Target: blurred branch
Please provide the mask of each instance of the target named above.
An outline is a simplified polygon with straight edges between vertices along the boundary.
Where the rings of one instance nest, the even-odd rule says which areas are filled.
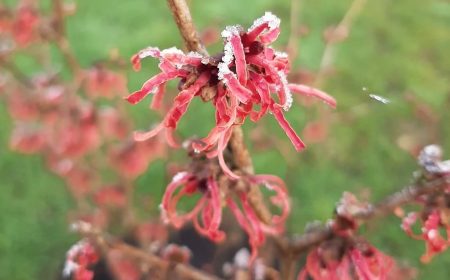
[[[442,178],[434,179],[430,181],[420,182],[407,186],[382,200],[378,203],[370,206],[367,210],[358,212],[353,215],[353,219],[366,223],[374,219],[388,215],[396,208],[414,201],[418,197],[425,194],[429,194],[434,192],[441,191],[445,188],[450,186],[450,177],[444,177]],[[333,232],[331,226],[327,225],[326,227],[307,233],[299,237],[291,239],[277,240],[277,244],[282,252],[286,252],[296,256],[312,247],[317,245],[333,236]]]
[[[299,15],[301,4],[301,0],[291,0],[290,21],[290,32],[288,41],[287,48],[288,55],[291,60],[291,61],[295,61],[296,56],[297,58],[298,50],[298,39],[300,31],[299,28],[299,22],[300,15]]]
[[[362,10],[367,0],[353,0],[353,1],[340,23],[335,27],[331,31],[330,37],[326,39],[326,43],[324,51],[321,60],[319,70],[316,77],[314,84],[315,87],[320,87],[325,79],[326,73],[333,62],[334,55],[334,51],[336,43],[340,42],[347,38],[350,32],[351,27],[355,19],[359,14]]]
[[[33,89],[34,87],[27,76],[19,69],[12,63],[11,63],[4,58],[0,56],[0,68],[2,68],[7,71],[23,86],[30,89]]]
[[[52,0],[53,10],[53,26],[55,34],[55,42],[57,46],[60,50],[68,66],[75,77],[79,76],[81,72],[81,68],[74,54],[66,37],[65,18],[64,5],[63,0]]]
[[[79,222],[74,225],[74,229],[78,232],[91,240],[97,248],[101,250],[105,258],[107,257],[107,252],[112,249],[119,250],[122,254],[132,258],[137,259],[148,266],[162,272],[164,276],[170,273],[172,276],[173,274],[184,277],[181,279],[202,280],[219,280],[219,278],[196,269],[190,266],[184,264],[167,261],[147,251],[142,250],[118,240],[114,239],[88,224],[83,222]]]

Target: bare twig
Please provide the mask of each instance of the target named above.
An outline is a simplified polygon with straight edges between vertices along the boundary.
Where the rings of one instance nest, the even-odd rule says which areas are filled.
[[[167,274],[169,269],[172,276],[174,274],[182,278],[176,278],[179,279],[204,280],[219,280],[219,278],[184,264],[180,263],[176,263],[164,260],[154,254],[142,250],[118,240],[114,239],[88,224],[79,221],[74,227],[78,232],[91,240],[97,248],[99,248],[105,257],[110,250],[119,250],[122,254],[134,259],[139,260],[144,264],[148,265],[148,267],[161,271],[163,275]]]
[[[204,46],[203,46],[193,23],[189,8],[185,0],[167,0],[167,2],[180,32],[189,51],[195,51],[205,55],[207,55],[207,52]]]

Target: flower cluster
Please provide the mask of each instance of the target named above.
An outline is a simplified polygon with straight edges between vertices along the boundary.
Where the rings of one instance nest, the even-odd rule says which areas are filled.
[[[214,241],[219,242],[224,239],[225,233],[220,228],[222,217],[222,208],[225,204],[234,215],[239,225],[247,233],[252,251],[251,260],[255,260],[259,247],[265,242],[265,233],[274,235],[282,233],[284,229],[284,223],[290,213],[290,206],[286,188],[283,181],[278,177],[270,175],[256,175],[244,177],[241,183],[234,185],[225,176],[218,180],[213,175],[209,174],[205,176],[189,172],[181,172],[176,175],[166,189],[161,206],[162,219],[178,229],[187,222],[192,221],[198,233],[207,237]],[[273,204],[281,209],[281,213],[268,218],[264,217],[259,217],[252,204],[254,198],[250,189],[263,185],[269,190],[276,194],[270,198]],[[177,214],[177,205],[184,196],[189,197],[196,193],[201,195],[195,206],[185,214]]]
[[[207,153],[208,157],[218,157],[222,169],[232,178],[239,177],[226,166],[223,154],[232,133],[232,127],[243,124],[247,118],[255,122],[268,113],[273,115],[298,151],[306,147],[285,118],[283,111],[288,111],[292,104],[292,92],[321,99],[331,107],[335,107],[336,101],[330,96],[323,92],[305,85],[289,84],[286,78],[290,68],[287,54],[275,51],[270,45],[276,40],[280,32],[279,26],[280,20],[271,13],[267,13],[262,17],[257,19],[251,27],[245,32],[241,26],[229,26],[221,33],[224,40],[224,52],[216,57],[212,57],[193,52],[186,54],[175,48],[161,50],[151,47],[142,50],[131,59],[136,70],[140,69],[141,60],[149,56],[159,59],[159,67],[161,72],[145,82],[141,89],[127,96],[126,100],[132,104],[136,104],[149,94],[154,94],[153,104],[157,107],[164,95],[167,82],[174,79],[180,79],[180,91],[174,99],[171,107],[161,123],[148,132],[136,132],[135,139],[143,141],[165,131],[168,143],[174,146],[178,146],[173,133],[192,100],[197,96],[206,101],[211,101],[215,108],[215,126],[206,137],[193,144],[196,151]]]
[[[97,66],[81,72],[78,82],[82,85],[78,92],[73,92],[73,86],[62,82],[55,73],[35,76],[25,85],[11,82],[5,85],[3,98],[5,99],[9,112],[15,123],[10,140],[10,146],[12,150],[27,154],[41,154],[50,170],[62,178],[75,199],[96,206],[98,217],[83,217],[89,220],[97,220],[96,225],[107,225],[106,219],[111,208],[125,208],[127,204],[125,190],[134,179],[146,171],[150,162],[154,159],[164,155],[164,146],[162,141],[137,142],[129,137],[132,131],[129,119],[122,111],[100,99],[102,106],[98,106],[97,99],[101,97],[112,98],[108,93],[124,94],[125,88],[117,85],[124,85],[124,77],[118,72]],[[112,175],[107,178],[103,175],[107,172]],[[112,177],[115,181],[111,182]]]
[[[393,260],[388,256],[379,251],[374,247],[364,241],[357,241],[352,244],[345,244],[345,241],[341,240],[341,244],[335,240],[324,242],[324,243],[309,253],[306,262],[305,267],[298,276],[298,280],[315,279],[313,280],[346,279],[365,279],[369,280],[386,279],[393,265]]]
[[[358,201],[355,196],[349,193],[345,193],[336,208],[336,217],[330,222],[330,226],[333,231],[332,237],[323,242],[309,253],[306,262],[305,266],[298,276],[298,280],[309,279],[319,280],[322,279],[365,279],[369,280],[382,279],[386,279],[394,265],[392,258],[379,251],[365,240],[357,236],[356,232],[359,227],[358,222],[353,218],[356,214],[367,210],[370,206],[366,203]]]
[[[426,245],[426,249],[425,253],[421,258],[421,262],[428,263],[433,257],[433,256],[446,250],[450,244],[450,214],[448,205],[450,205],[450,194],[449,196],[450,185],[448,184],[444,187],[445,192],[438,192],[422,195],[415,201],[423,206],[422,212],[411,212],[403,218],[402,229],[412,238],[425,241]],[[422,175],[424,180],[430,180],[438,178],[449,178],[450,174],[450,160],[442,161],[443,154],[441,148],[436,145],[430,145],[423,148],[418,157],[418,162],[422,169]],[[414,233],[413,228],[419,218],[422,220],[421,234]],[[445,236],[442,235],[441,231],[445,231]]]

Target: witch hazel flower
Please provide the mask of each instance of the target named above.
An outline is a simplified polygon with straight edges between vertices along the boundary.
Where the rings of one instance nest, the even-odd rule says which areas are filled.
[[[392,258],[384,254],[366,241],[359,237],[356,233],[359,226],[358,222],[353,218],[356,214],[361,213],[370,209],[370,205],[360,201],[352,194],[346,191],[335,209],[335,217],[329,224],[333,232],[332,236],[313,249],[308,255],[305,266],[298,276],[298,280],[309,279],[319,280],[340,279],[365,279],[370,280],[387,279],[388,276],[394,264]],[[311,228],[310,231],[316,230],[316,228]]]
[[[129,102],[135,104],[141,101],[148,95],[152,94],[154,103],[159,104],[165,93],[165,88],[168,81],[176,79],[180,80],[180,91],[174,99],[171,107],[161,123],[148,132],[135,132],[135,139],[141,142],[165,131],[168,143],[174,147],[178,146],[173,133],[194,98],[198,97],[205,101],[211,101],[215,109],[215,125],[207,136],[192,145],[197,152],[205,152],[209,158],[218,157],[221,166],[226,174],[233,178],[239,177],[227,167],[223,158],[223,153],[231,136],[233,126],[242,125],[248,117],[255,123],[268,113],[272,114],[290,139],[297,151],[303,150],[305,145],[283,115],[292,106],[292,93],[318,98],[330,106],[335,108],[336,102],[334,98],[321,91],[305,85],[289,84],[286,78],[290,68],[287,54],[275,51],[270,45],[276,40],[280,32],[280,20],[268,11],[264,16],[256,20],[246,32],[241,26],[227,26],[221,35],[224,41],[224,53],[212,57],[193,52],[185,53],[175,48],[163,50],[152,47],[142,50],[131,59],[136,70],[140,69],[141,60],[149,56],[159,59],[159,67],[161,72],[145,82],[141,89],[124,98]]]
[[[181,172],[174,176],[171,183],[167,187],[160,208],[163,221],[172,225],[176,228],[181,228],[186,222],[192,222],[198,233],[216,242],[222,241],[225,237],[225,233],[220,228],[222,217],[222,207],[227,206],[235,217],[240,227],[245,231],[248,236],[251,249],[251,263],[255,260],[258,254],[258,248],[264,244],[266,234],[273,235],[281,234],[284,230],[284,224],[290,212],[290,205],[286,187],[281,179],[272,175],[258,175],[248,176],[244,179],[249,186],[230,190],[230,182],[217,181],[213,175],[203,176],[190,172]],[[280,213],[276,215],[269,215],[269,217],[260,217],[260,213],[254,209],[252,192],[247,188],[254,188],[263,185],[269,190],[275,193],[270,199],[271,203],[280,209]],[[202,194],[194,207],[186,213],[181,214],[177,213],[177,205],[183,197],[189,197],[199,193]]]
[[[416,234],[412,229],[413,225],[416,224],[419,215],[415,212],[411,212],[404,218],[401,226],[404,231],[411,237],[418,240],[424,240],[426,245],[426,251],[424,255],[422,255],[421,260],[422,262],[426,263],[430,262],[435,255],[442,252],[446,250],[450,244],[450,225],[445,217],[446,217],[446,214],[436,209],[435,209],[423,220],[422,227],[422,234]],[[441,235],[441,228],[446,232],[446,236]]]
[[[387,279],[394,264],[392,258],[384,254],[371,245],[364,241],[358,241],[353,244],[342,244],[338,242],[332,243],[325,243],[313,250],[308,254],[305,266],[298,276],[298,280],[315,279],[313,280],[363,279],[372,280]]]
[[[19,47],[24,47],[36,39],[37,35],[37,30],[40,20],[38,12],[33,1],[25,0],[20,2],[20,4],[14,16],[11,29],[14,40]]]
[[[81,240],[70,248],[66,255],[66,261],[64,266],[63,275],[65,277],[73,277],[70,279],[79,280],[90,280],[94,278],[94,274],[89,268],[93,265],[99,260],[99,256],[96,251],[94,247],[86,240]]]
[[[450,184],[443,182],[444,192],[435,192],[422,195],[417,198],[416,202],[422,205],[423,210],[419,212],[411,212],[403,218],[401,227],[407,235],[415,239],[425,241],[425,245],[426,249],[425,254],[421,256],[421,261],[425,263],[430,262],[435,255],[444,251],[450,246],[450,214],[448,205],[450,205]],[[420,179],[431,180],[438,178],[448,178],[450,175],[450,160],[442,161],[443,153],[441,147],[437,145],[428,145],[422,149],[418,157],[418,162],[422,170]],[[413,226],[419,223],[421,226],[421,233],[414,233]]]

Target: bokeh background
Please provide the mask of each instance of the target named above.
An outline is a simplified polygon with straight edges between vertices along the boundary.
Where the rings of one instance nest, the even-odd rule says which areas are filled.
[[[274,120],[269,117],[257,125],[247,125],[246,130],[257,173],[272,173],[286,179],[292,195],[293,210],[288,227],[291,232],[301,233],[308,221],[319,220],[324,221],[330,217],[336,202],[344,191],[350,191],[361,197],[375,201],[407,184],[417,166],[414,155],[420,147],[433,142],[442,145],[448,158],[450,154],[450,92],[450,2],[445,0],[368,0],[362,12],[355,20],[348,38],[335,46],[333,68],[321,88],[338,99],[338,108],[334,111],[323,108],[322,104],[306,107],[298,99],[286,116],[299,133],[309,122],[322,121],[321,129],[328,130],[324,137],[310,137],[307,150],[297,154]],[[56,277],[66,251],[78,237],[68,232],[67,215],[74,204],[63,183],[48,172],[39,156],[22,155],[8,151],[8,139],[12,122],[4,105],[0,103],[0,179],[2,191],[0,195],[0,279],[48,279]],[[112,0],[77,0],[77,13],[68,19],[68,37],[81,64],[88,65],[97,59],[107,57],[112,49],[117,49],[122,56],[129,57],[138,50],[149,45],[162,47],[182,46],[182,42],[165,2],[161,0],[132,1]],[[237,24],[248,26],[266,11],[271,11],[282,19],[282,34],[274,46],[282,50],[287,45],[290,29],[290,0],[191,0],[192,13],[199,31],[215,28],[219,31],[226,25]],[[302,0],[298,20],[306,34],[298,37],[298,56],[293,63],[293,73],[299,70],[307,77],[318,70],[324,49],[323,33],[326,28],[339,22],[351,4],[351,0]],[[420,264],[419,259],[424,250],[424,243],[410,239],[401,231],[399,218],[391,217],[371,224],[363,229],[365,236],[385,252],[419,268],[419,279],[447,279],[450,274],[450,251],[439,255],[428,265]],[[206,135],[213,122],[212,110],[195,104],[181,124],[180,136],[185,137],[193,134]],[[138,181],[136,195],[150,193],[159,198],[167,181],[164,161],[156,161]],[[128,108],[141,129],[160,119],[148,111],[146,104]],[[156,71],[156,63],[146,62],[143,71],[136,73],[129,71],[129,90],[134,91],[149,76]],[[22,69],[31,72],[37,67],[23,57],[19,57],[17,62]],[[375,94],[391,100],[387,105],[370,98],[368,94]],[[55,64],[64,67],[58,53],[55,49],[53,53]],[[219,51],[221,45],[211,45],[210,52]],[[42,7],[48,7],[48,1],[42,1]],[[5,1],[10,5],[16,1]]]

